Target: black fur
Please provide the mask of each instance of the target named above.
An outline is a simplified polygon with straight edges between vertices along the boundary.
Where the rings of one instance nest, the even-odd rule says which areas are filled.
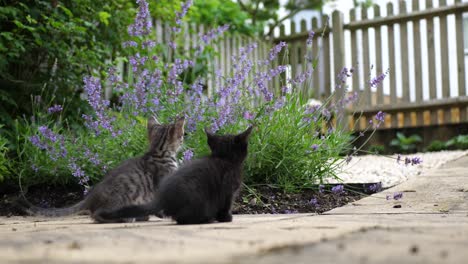
[[[218,136],[207,132],[208,144],[212,152],[210,156],[197,159],[183,165],[171,175],[162,179],[159,192],[152,203],[143,205],[128,206],[118,210],[102,213],[107,218],[125,218],[142,217],[161,212],[166,216],[170,216],[179,224],[199,224],[212,222],[216,220],[220,222],[228,222],[232,221],[231,209],[233,200],[237,194],[242,182],[242,172],[243,162],[247,156],[248,138],[253,127],[249,127],[246,131],[238,135],[230,135]]]

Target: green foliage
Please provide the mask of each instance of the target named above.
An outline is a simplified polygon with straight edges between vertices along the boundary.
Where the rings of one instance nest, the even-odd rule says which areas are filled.
[[[464,150],[468,149],[468,135],[459,135],[452,138],[446,142],[443,142],[438,140],[432,141],[430,145],[426,148],[427,151],[431,151],[452,150]]]
[[[418,135],[415,134],[408,137],[406,137],[403,133],[397,132],[397,137],[391,140],[390,145],[391,146],[395,148],[399,151],[403,153],[410,153],[416,151],[417,145],[422,142],[422,138]]]
[[[300,12],[306,10],[319,10],[327,0],[305,0],[303,1],[289,0],[282,4],[288,13],[282,17],[278,17],[278,9],[279,11],[281,1],[277,0],[236,0],[242,10],[248,14],[253,27],[262,28],[269,26],[270,30],[266,35],[271,35],[273,29],[281,25],[282,22],[293,17]]]
[[[381,145],[371,145],[368,150],[370,153],[379,154],[383,154],[385,151],[385,146]]]
[[[228,24],[230,25],[230,32],[245,35],[250,35],[263,30],[263,28],[252,25],[246,21],[250,18],[248,14],[240,9],[239,5],[230,0],[195,0],[194,4],[189,13],[190,22],[194,22],[198,24],[202,24],[206,26],[213,27]]]
[[[354,7],[369,8],[373,6],[374,5],[374,1],[372,0],[353,0]]]
[[[17,143],[21,150],[18,154],[17,165],[9,178],[13,183],[20,177],[21,183],[27,186],[38,184],[60,184],[64,185],[77,182],[72,167],[74,162],[94,184],[98,182],[110,168],[114,168],[124,160],[140,155],[145,151],[148,145],[146,137],[146,120],[139,118],[130,119],[123,117],[120,113],[115,113],[116,120],[115,127],[122,130],[122,134],[114,138],[108,133],[103,133],[99,135],[90,134],[89,131],[79,126],[67,127],[61,115],[52,116],[37,112],[38,119],[32,121],[24,119],[16,120]],[[39,126],[45,126],[62,139],[48,145],[49,150],[40,149],[31,142],[31,137],[36,136],[45,141],[44,136],[38,130]],[[66,156],[61,156],[62,151],[67,152]],[[94,157],[98,159],[98,163],[94,162]],[[50,154],[57,151],[57,155]]]
[[[264,116],[258,120],[258,126],[250,138],[249,156],[245,166],[245,181],[249,184],[268,184],[277,185],[287,191],[295,191],[309,187],[331,177],[336,177],[335,173],[343,161],[343,157],[339,154],[345,149],[350,149],[350,134],[338,131],[326,134],[321,138],[318,133],[326,123],[325,119],[320,115],[320,110],[314,112],[309,118],[318,120],[314,122],[307,121],[305,113],[306,100],[301,95],[288,94],[285,107],[279,109],[270,116]]]
[[[7,156],[9,149],[7,146],[8,142],[8,140],[4,137],[0,135],[0,183],[7,177],[10,175],[10,161]],[[4,125],[0,125],[0,130],[3,126]]]
[[[426,151],[432,152],[437,151],[439,151],[447,149],[446,143],[443,142],[438,140],[433,140],[426,149]]]
[[[446,142],[446,146],[451,149],[459,149],[464,150],[468,149],[468,135],[459,135],[455,137]]]
[[[30,98],[31,94],[38,94],[44,88],[62,103],[65,98],[74,105],[72,109],[80,108],[79,92],[82,86],[82,77],[92,69],[98,72],[104,67],[106,62],[114,57],[121,48],[121,40],[125,38],[126,28],[135,10],[133,1],[127,0],[94,1],[88,0],[56,0],[52,1],[46,0],[26,1],[0,0],[0,87],[0,122],[5,123],[8,128],[12,129],[13,119],[24,114],[28,116],[32,113]]]

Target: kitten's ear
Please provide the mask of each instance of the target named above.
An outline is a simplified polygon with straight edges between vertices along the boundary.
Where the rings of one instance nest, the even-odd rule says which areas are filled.
[[[207,136],[209,137],[214,135],[209,128],[205,127],[204,130]]]
[[[160,125],[159,121],[157,120],[155,116],[152,116],[148,118],[147,127],[149,129],[155,126],[156,125]]]
[[[208,140],[208,141],[213,140],[215,138],[215,134],[210,131],[212,130],[206,127],[205,128],[204,130],[207,136]]]
[[[181,128],[183,129],[185,122],[185,117],[183,116],[179,118],[175,121],[175,125],[177,128]]]
[[[237,136],[237,137],[247,140],[249,137],[252,131],[253,127],[254,126],[250,126],[246,129],[248,130],[246,130]]]
[[[177,137],[182,137],[184,135],[184,131],[185,117],[181,117],[177,119],[174,124],[175,128],[178,133]]]

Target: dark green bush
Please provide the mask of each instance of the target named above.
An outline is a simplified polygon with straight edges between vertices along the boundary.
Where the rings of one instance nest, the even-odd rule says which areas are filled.
[[[126,36],[126,27],[130,22],[134,12],[134,1],[124,0],[94,1],[90,0],[28,0],[24,1],[6,0],[0,0],[0,108],[0,122],[7,125],[7,129],[11,130],[13,119],[24,114],[29,117],[32,113],[31,96],[39,94],[44,90],[43,96],[48,96],[44,100],[52,98],[60,103],[66,100],[74,106],[69,109],[75,110],[83,102],[78,98],[82,85],[82,78],[92,69],[99,74],[106,62],[115,57],[121,47],[121,42]]]

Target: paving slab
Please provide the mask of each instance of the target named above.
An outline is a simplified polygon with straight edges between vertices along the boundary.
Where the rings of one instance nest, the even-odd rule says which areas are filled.
[[[235,215],[233,223],[221,223],[202,225],[179,226],[168,220],[153,218],[148,222],[125,224],[95,224],[86,216],[55,218],[16,217],[0,218],[0,263],[287,263],[468,263],[468,157],[463,157],[440,168],[430,171],[385,191],[321,215],[309,214],[274,215]],[[386,195],[398,191],[404,192],[403,199],[397,201],[384,199]]]

